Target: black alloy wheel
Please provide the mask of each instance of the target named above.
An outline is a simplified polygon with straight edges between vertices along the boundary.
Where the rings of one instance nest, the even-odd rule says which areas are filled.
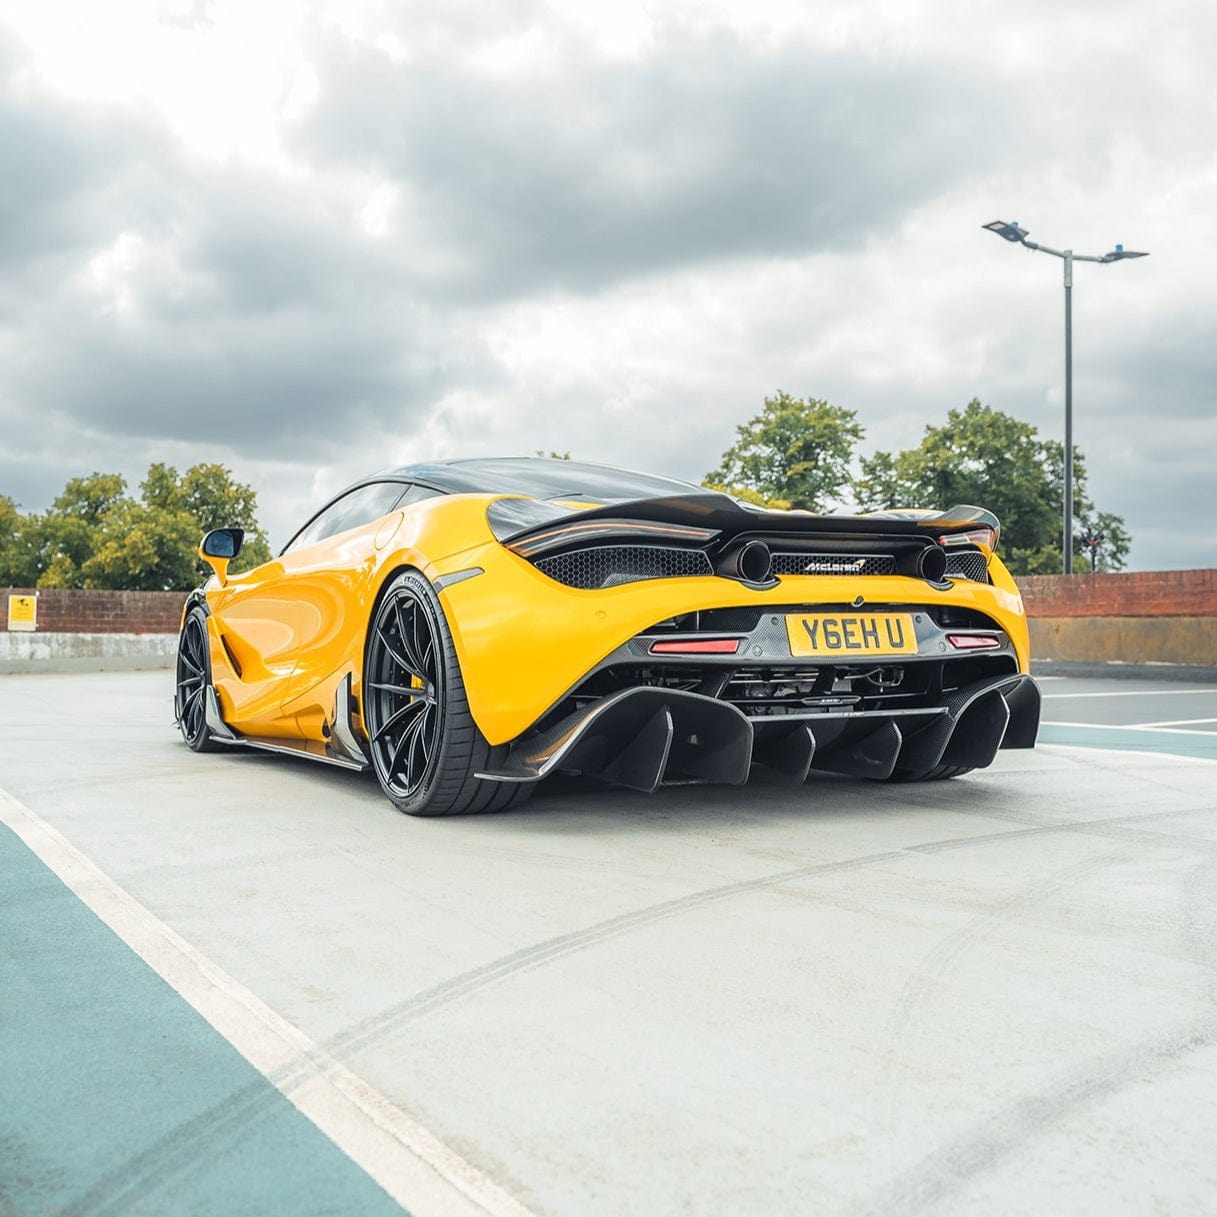
[[[209,646],[204,613],[197,607],[191,609],[186,616],[180,637],[176,663],[175,718],[186,744],[195,752],[216,751],[219,747],[211,737],[206,721],[206,695],[211,679]]]
[[[525,798],[531,787],[486,781],[474,775],[498,760],[503,750],[490,747],[470,715],[461,672],[444,612],[428,580],[412,569],[397,576],[384,591],[370,621],[366,646],[363,691],[363,714],[374,770],[386,795],[399,810],[414,815],[437,815],[502,809]]]

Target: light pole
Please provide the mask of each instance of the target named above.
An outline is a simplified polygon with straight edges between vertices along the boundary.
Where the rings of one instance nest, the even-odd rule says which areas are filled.
[[[1066,575],[1072,574],[1073,469],[1072,418],[1072,337],[1071,333],[1073,261],[1083,261],[1103,264],[1147,256],[1146,252],[1124,250],[1123,244],[1117,244],[1113,250],[1103,255],[1077,255],[1071,250],[1059,250],[1027,240],[1027,230],[1022,229],[1015,220],[1011,222],[996,220],[981,226],[1010,242],[1019,243],[1030,250],[1044,252],[1062,259],[1064,275],[1065,311],[1065,414],[1064,481],[1063,570]]]

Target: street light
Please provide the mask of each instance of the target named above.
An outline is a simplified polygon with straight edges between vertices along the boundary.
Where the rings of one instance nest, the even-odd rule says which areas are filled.
[[[1007,241],[1020,244],[1029,249],[1053,255],[1063,260],[1065,301],[1065,407],[1063,569],[1066,575],[1072,574],[1073,463],[1072,426],[1072,373],[1071,298],[1074,261],[1085,261],[1103,264],[1147,256],[1145,252],[1126,250],[1122,244],[1117,244],[1113,250],[1101,256],[1075,254],[1072,250],[1059,250],[1027,240],[1027,230],[1020,227],[1016,221],[996,220],[982,226]]]

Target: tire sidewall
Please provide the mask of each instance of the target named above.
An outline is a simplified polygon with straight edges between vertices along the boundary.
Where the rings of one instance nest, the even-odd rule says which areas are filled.
[[[210,738],[206,723],[206,695],[211,686],[210,649],[208,643],[205,614],[196,606],[188,611],[180,633],[175,670],[175,716],[184,741],[194,751],[203,751]],[[188,732],[181,714],[184,708],[181,693],[182,667],[183,663],[182,656],[185,646],[186,638],[192,627],[198,627],[202,637],[203,677],[202,696],[204,700],[203,713],[200,718],[200,731],[192,737]]]
[[[410,793],[398,791],[382,771],[380,756],[374,744],[369,747],[374,771],[381,786],[398,807],[409,814],[417,814],[426,808],[443,773],[451,745],[449,727],[450,698],[454,675],[459,679],[450,633],[440,605],[429,582],[417,571],[407,570],[394,577],[387,583],[374,611],[365,646],[364,673],[365,724],[370,741],[374,730],[366,714],[372,698],[370,665],[373,637],[376,629],[391,611],[391,606],[400,592],[407,591],[424,611],[433,632],[436,655],[436,670],[443,684],[437,691],[436,713],[437,717],[436,737],[437,744],[422,783]]]

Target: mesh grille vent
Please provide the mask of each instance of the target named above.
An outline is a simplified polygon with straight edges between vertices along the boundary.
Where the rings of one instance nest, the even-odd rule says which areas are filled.
[[[978,551],[963,551],[947,555],[946,577],[988,583],[987,564],[984,554]]]
[[[539,559],[536,563],[537,568],[554,580],[576,588],[593,589],[652,579],[708,575],[713,574],[709,559],[703,550],[642,546],[605,546],[581,549]]]
[[[780,552],[773,554],[773,573],[778,576],[807,574],[834,575],[891,575],[896,573],[895,557],[887,554],[856,554]]]

